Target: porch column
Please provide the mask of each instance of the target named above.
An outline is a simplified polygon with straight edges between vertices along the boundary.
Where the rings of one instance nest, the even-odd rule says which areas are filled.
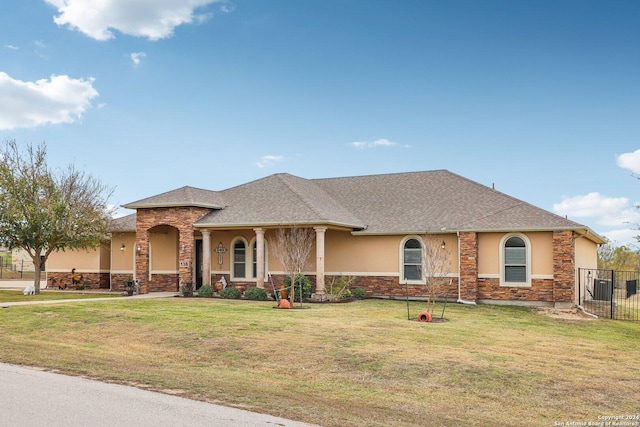
[[[201,230],[203,240],[203,244],[202,248],[203,250],[202,269],[202,273],[203,281],[202,285],[211,285],[211,232],[208,230]]]
[[[264,238],[265,230],[261,228],[254,229],[256,236],[256,284],[258,288],[264,288],[265,264]]]
[[[315,295],[320,297],[324,296],[325,292],[325,233],[328,227],[314,227],[316,234],[316,284]]]

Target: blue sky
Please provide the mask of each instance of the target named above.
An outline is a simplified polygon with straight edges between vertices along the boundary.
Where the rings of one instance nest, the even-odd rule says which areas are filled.
[[[187,185],[218,191],[281,171],[309,178],[445,169],[586,225],[619,244],[634,243],[640,218],[636,204],[640,203],[640,125],[640,5],[638,1],[556,1],[250,0],[4,0],[0,6],[0,139],[35,144],[46,141],[51,166],[62,167],[72,163],[115,188],[111,202],[119,205]]]

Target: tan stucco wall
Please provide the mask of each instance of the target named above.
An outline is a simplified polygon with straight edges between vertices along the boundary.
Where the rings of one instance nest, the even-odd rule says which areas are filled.
[[[406,236],[393,235],[373,236],[354,236],[348,231],[330,229],[325,232],[325,273],[334,275],[345,274],[367,274],[371,275],[382,274],[399,274],[399,265],[401,257],[401,243]],[[212,230],[211,235],[211,268],[212,274],[229,274],[231,270],[232,250],[232,243],[238,237],[242,237],[247,243],[249,250],[255,238],[255,232],[251,229],[231,231],[222,231]],[[267,262],[266,271],[272,273],[283,273],[283,268],[275,250],[276,230],[267,228],[265,235]],[[457,274],[458,270],[457,247],[457,238],[455,234],[446,234],[433,237],[439,242],[444,241],[451,260],[451,274]],[[309,257],[307,271],[315,272],[316,263],[315,238]],[[215,251],[220,242],[227,250],[223,256],[223,265],[218,264],[218,255]]]
[[[151,259],[151,267],[152,271],[172,272],[178,272],[178,229],[171,227],[159,227],[150,231],[149,236]]]
[[[47,261],[47,271],[52,272],[70,272],[72,268],[76,268],[80,272],[93,272],[108,271],[109,267],[108,259],[109,255],[109,246],[105,244],[98,249],[86,251],[80,250],[71,250],[52,252]]]
[[[597,249],[598,245],[590,240],[584,238],[577,238],[575,241],[575,254],[576,260],[575,264],[577,269],[583,268],[596,269],[597,267]]]
[[[553,275],[553,236],[552,232],[528,232],[523,234],[529,239],[531,246],[531,275]],[[506,235],[512,233],[478,233],[478,275],[500,275],[500,243],[502,238]]]
[[[112,235],[111,246],[111,263],[113,272],[125,272],[133,274],[134,264],[135,239],[136,235],[134,231],[129,233],[115,233]],[[121,249],[124,244],[124,248],[122,251]]]
[[[399,261],[398,249],[401,240],[401,236],[353,236],[348,232],[341,232],[333,230],[327,230],[325,237],[325,272],[333,274],[346,273],[379,272],[377,273],[397,272]]]

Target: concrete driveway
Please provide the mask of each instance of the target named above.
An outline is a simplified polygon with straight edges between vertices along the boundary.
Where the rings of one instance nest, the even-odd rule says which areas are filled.
[[[54,427],[90,426],[95,427],[128,426],[134,427],[189,426],[243,427],[266,426],[302,427],[308,424],[234,408],[211,404],[115,384],[109,384],[83,378],[63,375],[8,364],[0,363],[0,425],[19,427],[45,426]]]

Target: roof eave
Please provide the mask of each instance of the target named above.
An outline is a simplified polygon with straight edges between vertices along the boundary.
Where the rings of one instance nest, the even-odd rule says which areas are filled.
[[[163,207],[199,207],[211,209],[216,209],[220,210],[225,208],[225,206],[221,205],[212,204],[195,202],[194,203],[186,202],[181,203],[162,203],[142,204],[132,203],[124,205],[121,205],[123,208],[132,209],[165,208]]]
[[[268,227],[278,227],[301,226],[319,226],[324,225],[352,229],[363,229],[367,227],[361,224],[354,224],[336,221],[283,221],[281,222],[266,222],[236,223],[194,223],[194,228],[198,229],[207,228],[225,229],[226,228],[245,228]]]

